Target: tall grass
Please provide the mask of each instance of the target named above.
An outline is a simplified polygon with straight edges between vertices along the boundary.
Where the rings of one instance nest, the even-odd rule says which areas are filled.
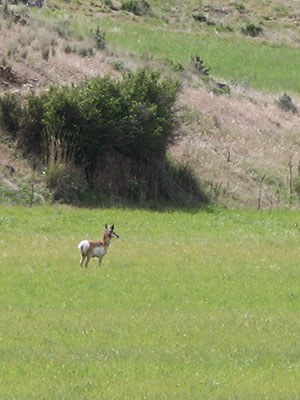
[[[5,399],[200,399],[283,399],[296,399],[300,390],[298,336],[300,325],[298,314],[300,303],[299,289],[299,214],[291,211],[272,212],[234,211],[156,213],[143,211],[74,209],[65,207],[39,208],[0,207],[0,222],[1,277],[0,281],[1,327],[0,350],[0,398]],[[113,241],[101,268],[93,261],[87,270],[79,267],[78,241],[84,237],[96,238],[100,236],[105,222],[114,222],[121,239]]]

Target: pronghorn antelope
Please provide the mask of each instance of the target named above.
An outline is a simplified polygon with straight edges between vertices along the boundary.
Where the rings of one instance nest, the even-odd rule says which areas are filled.
[[[114,230],[114,224],[110,226],[110,225],[105,224],[105,229],[102,241],[97,241],[83,240],[78,244],[78,248],[81,252],[81,257],[80,264],[82,268],[84,262],[85,260],[85,267],[87,267],[91,257],[98,257],[99,261],[99,266],[100,266],[103,258],[107,252],[110,244],[110,240],[113,238],[119,238],[119,236]]]

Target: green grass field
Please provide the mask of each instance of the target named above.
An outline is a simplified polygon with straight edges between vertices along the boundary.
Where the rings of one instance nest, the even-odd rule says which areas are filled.
[[[282,45],[278,46],[260,42],[246,38],[242,38],[234,35],[222,36],[214,34],[188,33],[172,31],[166,29],[154,29],[142,25],[130,23],[112,23],[103,22],[101,26],[106,27],[108,43],[113,43],[126,50],[144,56],[164,60],[171,60],[176,63],[180,63],[186,68],[191,61],[191,57],[196,55],[200,57],[210,69],[211,75],[218,79],[222,79],[240,84],[245,84],[257,90],[273,93],[280,93],[284,91],[291,93],[300,93],[299,72],[300,53],[298,49]]]
[[[0,298],[1,302],[0,331],[0,399],[81,399],[298,399],[300,394],[299,308],[300,254],[300,214],[292,211],[222,211],[190,213],[178,212],[163,213],[114,209],[94,210],[59,207],[26,208],[1,206],[0,211],[0,245],[1,257]],[[103,224],[115,222],[120,239],[113,242],[101,268],[94,259],[88,269],[80,269],[77,242],[84,238],[95,239],[102,235]]]

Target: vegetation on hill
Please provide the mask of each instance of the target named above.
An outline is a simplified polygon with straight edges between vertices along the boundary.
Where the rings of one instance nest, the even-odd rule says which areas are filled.
[[[196,182],[193,175],[200,180],[215,201],[231,204],[253,206],[264,204],[280,206],[298,203],[298,179],[297,175],[298,151],[296,138],[298,122],[297,95],[300,91],[298,75],[299,55],[296,37],[298,32],[297,20],[300,10],[292,1],[285,2],[277,1],[259,4],[255,1],[240,3],[210,1],[209,5],[202,2],[158,1],[85,1],[67,2],[56,0],[43,1],[30,1],[26,7],[23,1],[3,2],[0,6],[0,26],[2,37],[0,48],[0,87],[4,95],[11,92],[25,100],[29,88],[37,100],[50,86],[79,87],[82,80],[107,75],[117,80],[140,67],[156,71],[164,69],[164,76],[180,81],[180,92],[172,107],[173,118],[180,122],[172,132],[173,140],[168,141],[164,154],[164,171],[154,183],[142,185],[138,175],[143,173],[143,168],[136,169],[136,160],[130,163],[129,171],[136,170],[133,179],[125,180],[132,200],[157,197],[159,190],[167,200],[180,192],[180,199],[204,198],[202,188],[195,190]],[[64,159],[57,166],[58,153],[64,158],[63,151],[54,150],[58,140],[48,150],[47,162],[41,153],[42,163],[30,160],[35,170],[22,175],[19,170],[16,178],[35,175],[34,186],[29,178],[29,192],[46,184],[56,198],[71,201],[78,197],[78,191],[88,187],[83,197],[92,199],[90,189],[96,182],[88,171],[88,165],[80,165],[84,173],[78,173],[79,163]],[[26,141],[20,139],[27,127],[12,126],[15,136],[8,141],[5,130],[1,132],[4,160],[15,140],[23,149]],[[253,160],[260,152],[249,143],[259,142],[259,134],[266,155],[276,149],[277,165],[264,158]],[[236,110],[231,106],[231,117],[225,122],[227,116],[222,112],[236,102]],[[274,98],[253,92],[253,88],[270,93]],[[118,165],[123,164],[115,154],[109,159]],[[16,179],[9,187],[9,192],[20,186]],[[0,176],[4,176],[5,163],[1,161]],[[7,191],[7,180],[2,179],[3,193]],[[13,116],[11,124],[21,124],[20,120]],[[98,203],[102,195],[98,193],[92,202]],[[240,123],[235,128],[231,122],[238,119]],[[246,135],[235,141],[235,134]],[[206,103],[209,99],[212,106],[209,111]],[[246,109],[252,109],[252,115],[246,115]],[[249,121],[255,113],[261,117]],[[193,196],[184,196],[192,188]],[[182,180],[190,182],[186,188]],[[24,104],[20,104],[22,115]],[[16,109],[13,115],[20,115]],[[42,122],[40,129],[45,132]],[[258,132],[268,132],[264,136]],[[157,190],[159,180],[161,189]]]
[[[120,204],[157,205],[163,201],[171,204],[188,206],[194,204],[201,205],[207,200],[195,178],[186,169],[183,175],[180,167],[175,168],[166,157],[167,149],[174,139],[174,116],[172,111],[180,83],[163,76],[161,72],[142,69],[134,73],[128,73],[118,82],[110,77],[96,78],[85,81],[77,86],[59,86],[37,95],[30,92],[23,100],[15,95],[7,94],[0,99],[0,114],[3,127],[27,157],[31,159],[34,165],[41,165],[45,168],[48,187],[52,190],[56,200],[67,202],[78,203],[82,202],[82,194],[92,190],[98,204],[107,204],[106,199]]]

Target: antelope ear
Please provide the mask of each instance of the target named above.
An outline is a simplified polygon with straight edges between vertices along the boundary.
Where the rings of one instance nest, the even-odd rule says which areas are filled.
[[[111,230],[114,230],[114,223],[111,227]]]
[[[105,226],[106,230],[108,227],[108,225],[106,223]]]

